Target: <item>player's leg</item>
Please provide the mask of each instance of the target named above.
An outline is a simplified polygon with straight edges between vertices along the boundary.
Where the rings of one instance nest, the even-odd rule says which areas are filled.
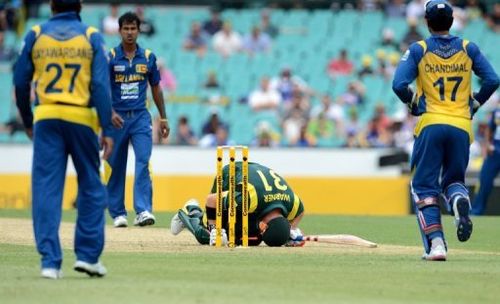
[[[62,198],[64,186],[67,160],[67,153],[65,143],[61,133],[60,121],[48,120],[43,120],[36,123],[34,127],[33,157],[32,172],[32,210],[34,233],[37,249],[41,256],[41,265],[42,269],[53,269],[60,270],[62,261],[62,254],[59,237],[59,229],[61,217]]]
[[[430,254],[433,245],[431,240],[440,239],[444,244],[444,235],[441,220],[440,207],[439,209],[438,198],[441,191],[439,184],[439,177],[444,153],[443,146],[444,139],[440,125],[431,125],[424,128],[416,139],[413,150],[411,164],[413,175],[411,183],[411,187],[412,197],[426,255]]]
[[[462,242],[468,240],[472,232],[472,223],[469,217],[470,211],[470,201],[467,189],[465,185],[465,174],[469,159],[470,139],[468,133],[463,130],[450,126],[446,128],[447,140],[445,147],[445,155],[443,165],[443,178],[442,180],[443,192],[446,198],[448,208],[455,217],[457,228],[457,237]]]
[[[493,188],[494,180],[500,170],[500,152],[494,151],[492,155],[490,155],[486,158],[484,162],[480,173],[478,189],[476,190],[476,194],[472,208],[471,214],[476,215],[482,215],[486,208],[488,198]]]
[[[134,191],[134,208],[137,214],[140,218],[142,213],[146,215],[143,219],[139,218],[137,222],[138,225],[150,225],[154,224],[154,218],[152,215],[152,174],[150,164],[150,159],[152,152],[152,140],[151,117],[148,111],[142,111],[140,112],[136,112],[131,128],[131,140],[135,156],[135,168]]]
[[[77,216],[75,234],[75,253],[77,257],[77,261],[91,265],[97,264],[104,247],[105,209],[107,205],[107,195],[105,187],[101,180],[99,172],[99,146],[97,136],[91,128],[84,126],[66,123],[65,132],[66,138],[71,156],[76,169],[78,181]],[[104,275],[102,268],[101,271],[94,275]]]
[[[104,162],[106,186],[109,198],[108,202],[109,206],[109,212],[112,218],[116,218],[120,216],[126,216],[127,214],[125,207],[125,189],[126,173],[129,139],[129,123],[125,122],[122,129],[114,129],[112,133],[112,137],[114,141],[113,149],[111,155],[108,160]]]

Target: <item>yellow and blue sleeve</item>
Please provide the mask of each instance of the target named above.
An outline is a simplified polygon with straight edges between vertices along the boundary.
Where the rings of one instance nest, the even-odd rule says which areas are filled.
[[[26,35],[23,48],[19,57],[15,65],[14,74],[14,82],[16,99],[16,103],[23,121],[24,126],[27,128],[32,128],[33,124],[33,114],[30,101],[31,83],[34,71],[34,65],[31,57],[32,49],[41,27],[36,26]]]
[[[471,59],[473,63],[472,68],[474,72],[482,81],[481,85],[481,89],[473,96],[480,104],[484,104],[486,102],[499,86],[499,78],[491,65],[488,61],[482,54],[476,44],[469,42],[466,47],[466,51],[468,55]]]
[[[111,122],[111,98],[110,79],[107,54],[102,36],[97,32],[93,32],[89,38],[94,53],[91,70],[92,75],[91,82],[91,103],[96,108],[104,135],[109,135],[112,127]]]
[[[413,43],[410,47],[402,57],[400,62],[396,70],[393,81],[392,86],[393,90],[403,103],[407,104],[411,102],[413,97],[413,92],[409,89],[409,85],[417,78],[418,74],[418,65],[423,56],[424,52],[422,46],[417,43]]]

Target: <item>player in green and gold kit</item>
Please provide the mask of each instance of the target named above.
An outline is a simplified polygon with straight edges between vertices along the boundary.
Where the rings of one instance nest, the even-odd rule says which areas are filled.
[[[298,225],[304,213],[304,206],[302,202],[283,178],[271,169],[257,163],[249,163],[248,193],[249,199],[249,245],[258,245],[262,240],[269,246],[280,246],[284,245],[295,246],[302,246],[304,242]],[[188,228],[200,243],[213,245],[215,239],[216,199],[216,181],[214,181],[211,192],[207,197],[205,209],[207,217],[203,217],[203,213],[196,200],[191,200],[172,218],[171,231],[175,236],[184,228]],[[236,179],[238,183],[236,187],[235,196],[237,206],[236,243],[241,245],[241,222],[242,178],[242,162],[236,162]],[[225,231],[228,227],[227,212],[228,204],[227,197],[229,185],[229,166],[223,167],[223,189],[224,193],[223,204],[223,227]]]

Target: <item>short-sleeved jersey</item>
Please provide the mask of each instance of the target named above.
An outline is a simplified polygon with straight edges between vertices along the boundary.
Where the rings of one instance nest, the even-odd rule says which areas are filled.
[[[285,180],[285,179],[271,169],[257,163],[249,162],[248,190],[249,194],[249,213],[254,215],[259,219],[269,212],[274,209],[280,209],[282,213],[288,220],[292,220],[304,211],[304,207],[302,202]],[[239,208],[241,199],[241,195],[237,195],[242,192],[242,162],[236,162],[235,170],[236,172],[236,200]],[[223,191],[228,191],[229,185],[229,167],[227,164],[223,169]],[[211,192],[216,193],[216,183],[215,179]]]
[[[150,50],[141,48],[137,45],[136,53],[133,59],[128,59],[126,55],[121,44],[110,51],[110,61],[109,65],[112,90],[113,109],[120,111],[136,110],[146,108],[146,104],[148,83],[152,86],[158,85],[160,81],[160,74],[156,62],[156,57]]]
[[[106,55],[102,38],[96,29],[83,24],[76,13],[70,12],[56,15],[44,24],[34,26],[26,36],[22,52],[15,69],[14,79],[18,101],[29,104],[29,91],[31,80],[35,83],[36,103],[34,121],[46,119],[60,119],[71,122],[86,125],[98,130],[98,123],[96,113],[92,108],[96,107],[103,126],[109,128],[111,114],[109,76]]]

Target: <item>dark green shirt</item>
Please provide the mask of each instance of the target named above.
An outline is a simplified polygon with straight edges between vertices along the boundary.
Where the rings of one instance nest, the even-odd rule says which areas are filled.
[[[274,209],[280,209],[283,215],[290,221],[299,215],[304,211],[304,206],[300,199],[293,191],[284,178],[283,178],[271,169],[257,163],[249,162],[249,182],[248,186],[249,196],[249,213],[255,216],[259,219]],[[235,196],[238,210],[240,209],[242,196],[242,161],[236,162],[236,187]],[[229,187],[229,164],[223,167],[223,191],[228,191]],[[216,193],[216,179],[214,181],[211,192]],[[223,202],[226,205],[227,198]]]

